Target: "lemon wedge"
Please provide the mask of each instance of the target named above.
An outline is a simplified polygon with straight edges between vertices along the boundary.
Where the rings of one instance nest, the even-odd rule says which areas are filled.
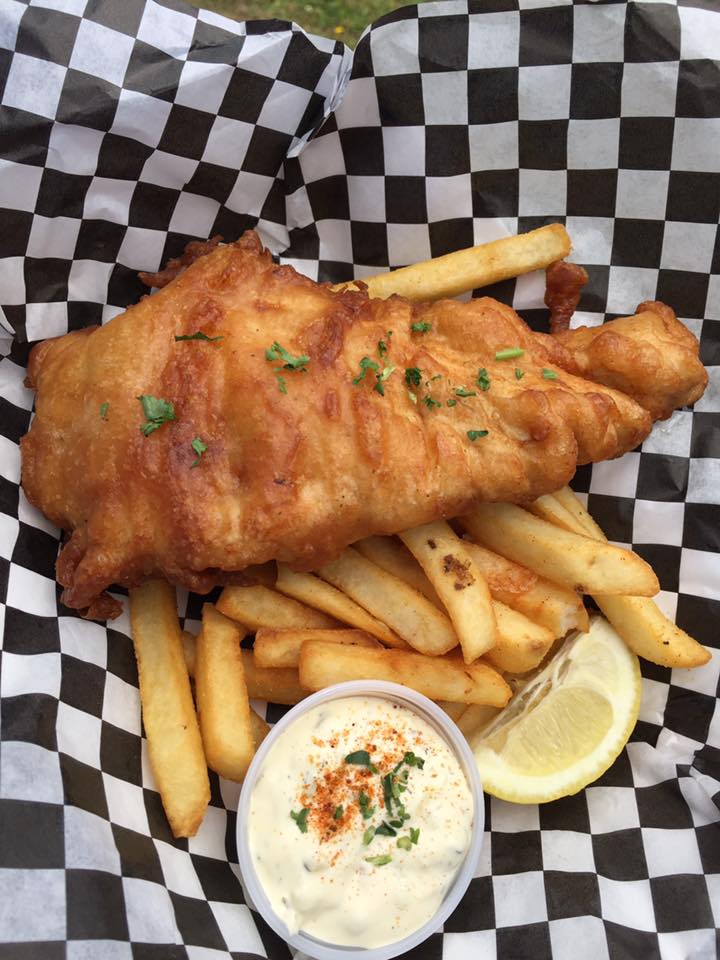
[[[592,620],[588,632],[571,636],[546,666],[525,683],[508,706],[476,736],[472,744],[484,790],[498,798],[521,803],[540,803],[575,793],[600,776],[622,751],[637,721],[641,694],[641,677],[638,660],[606,620],[598,616]]]

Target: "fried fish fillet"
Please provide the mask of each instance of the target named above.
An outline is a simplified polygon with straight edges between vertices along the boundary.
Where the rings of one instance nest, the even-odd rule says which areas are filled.
[[[590,330],[566,331],[557,337],[533,333],[513,310],[489,298],[415,306],[400,298],[369,300],[363,291],[337,293],[273,262],[252,232],[235,244],[219,247],[194,262],[164,288],[99,328],[86,329],[37,345],[31,356],[27,380],[37,390],[35,419],[22,444],[22,483],[30,501],[70,535],[56,564],[65,604],[96,617],[116,616],[119,606],[103,591],[113,583],[129,586],[156,575],[203,593],[251,565],[277,558],[301,569],[313,569],[362,536],[391,533],[468,510],[478,501],[527,501],[566,485],[578,464],[619,456],[646,438],[653,418],[700,397],[706,381],[695,340],[663,305],[645,304],[642,314]],[[156,398],[155,409],[143,407],[142,397]],[[507,349],[523,352],[501,360]]]

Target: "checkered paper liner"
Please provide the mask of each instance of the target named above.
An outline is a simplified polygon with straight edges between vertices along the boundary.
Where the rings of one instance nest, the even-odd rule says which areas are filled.
[[[144,293],[135,273],[155,269],[192,239],[220,233],[232,240],[253,225],[280,259],[323,281],[361,276],[553,221],[565,222],[590,277],[575,321],[596,324],[656,297],[671,304],[700,339],[711,385],[695,408],[678,411],[638,449],[617,461],[579,470],[573,483],[613,541],[631,546],[653,564],[661,581],[660,605],[713,652],[713,662],[696,671],[671,670],[644,663],[641,719],[625,751],[601,779],[578,795],[538,807],[487,800],[486,842],[476,877],[452,918],[416,954],[424,960],[484,958],[708,958],[717,956],[720,919],[720,709],[718,705],[720,586],[720,14],[715,0],[585,3],[568,0],[457,0],[406,7],[372,25],[354,52],[283,22],[236,23],[177,1],[3,0],[0,4],[0,424],[0,958],[285,958],[289,950],[245,904],[239,883],[234,833],[238,786],[212,777],[212,802],[197,837],[177,842],[170,835],[148,763],[127,614],[107,625],[83,620],[60,604],[53,573],[60,533],[28,504],[20,486],[19,440],[29,427],[34,396],[22,385],[29,342],[109,319]],[[541,328],[543,277],[530,275],[491,290]],[[197,629],[202,598],[179,592],[183,624]],[[284,710],[266,706],[271,722]]]

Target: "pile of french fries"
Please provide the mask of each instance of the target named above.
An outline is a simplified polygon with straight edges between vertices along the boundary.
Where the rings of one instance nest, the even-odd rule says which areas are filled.
[[[338,558],[312,573],[296,573],[282,563],[259,568],[256,586],[226,586],[216,605],[204,604],[199,637],[180,631],[173,587],[153,580],[130,592],[131,623],[138,664],[142,707],[152,767],[174,835],[193,836],[201,821],[210,796],[207,767],[230,780],[241,781],[268,727],[252,707],[251,699],[293,705],[313,691],[347,680],[378,679],[402,683],[440,703],[470,741],[507,704],[523,677],[540,666],[568,632],[587,629],[589,618],[581,595],[589,593],[632,651],[653,662],[672,667],[696,667],[708,661],[708,651],[662,614],[651,598],[659,588],[654,571],[636,554],[610,544],[569,487],[524,507],[489,503],[450,523],[439,521],[390,537],[372,536],[345,549]],[[253,650],[240,648],[243,637],[255,633]]]
[[[379,679],[405,684],[439,703],[471,741],[522,686],[522,678],[540,666],[569,632],[589,627],[582,595],[590,595],[631,650],[648,660],[669,667],[696,667],[710,659],[707,650],[666,618],[651,598],[660,589],[654,571],[638,555],[610,544],[571,490],[566,488],[522,508],[508,504],[485,504],[451,523],[440,521],[400,533],[399,537],[371,536],[345,549],[338,558],[311,573],[296,573],[282,563],[256,568],[256,586],[226,586],[216,605],[204,604],[200,636],[183,633],[178,622],[174,587],[153,580],[130,592],[131,623],[138,668],[142,710],[152,768],[174,836],[193,836],[201,823],[210,795],[207,767],[230,780],[242,781],[255,752],[269,728],[251,706],[251,699],[293,705],[312,692],[342,681]],[[385,297],[397,293],[412,299],[435,300],[548,266],[571,252],[565,228],[555,224],[365,280],[370,296]],[[241,640],[254,633],[254,649],[241,649]]]

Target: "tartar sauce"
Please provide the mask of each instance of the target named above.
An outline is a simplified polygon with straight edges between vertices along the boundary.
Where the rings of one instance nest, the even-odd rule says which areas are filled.
[[[276,913],[293,933],[300,931],[333,944],[372,948],[402,939],[424,924],[437,911],[467,852],[470,843],[473,817],[473,797],[461,766],[449,746],[425,719],[407,708],[376,697],[351,697],[320,704],[299,718],[278,738],[265,759],[250,800],[249,848],[257,876]]]

